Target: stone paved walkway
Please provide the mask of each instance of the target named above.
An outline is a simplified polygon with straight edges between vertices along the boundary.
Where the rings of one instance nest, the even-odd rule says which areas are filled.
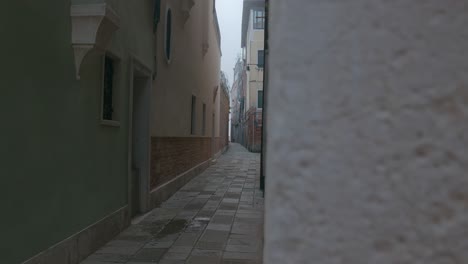
[[[130,227],[94,254],[87,258],[82,264],[107,264],[112,263],[143,264],[155,263],[164,264],[177,264],[181,263],[198,264],[242,264],[262,263],[263,235],[263,202],[262,193],[259,189],[259,167],[260,159],[259,154],[250,153],[239,144],[231,144],[230,148],[227,153],[220,157],[217,162],[182,188],[160,207],[155,209],[140,222]]]

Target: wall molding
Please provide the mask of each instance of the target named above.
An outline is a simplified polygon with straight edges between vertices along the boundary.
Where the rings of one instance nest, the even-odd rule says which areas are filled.
[[[110,40],[113,34],[120,26],[120,19],[116,12],[107,4],[103,3],[104,4],[94,4],[72,5],[70,11],[72,22],[72,43],[75,59],[76,78],[80,80],[80,71],[81,65],[85,57],[93,50],[105,51]]]

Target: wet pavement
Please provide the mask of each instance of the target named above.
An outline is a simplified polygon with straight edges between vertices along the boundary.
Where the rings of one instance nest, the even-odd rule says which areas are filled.
[[[231,144],[229,150],[218,159],[216,163],[191,181],[158,208],[154,209],[136,224],[134,224],[94,254],[80,264],[107,264],[112,263],[145,264],[155,263],[164,264],[177,264],[181,263],[198,264],[262,264],[263,234],[263,195],[259,188],[259,180],[260,158],[259,154],[251,153],[238,144]]]

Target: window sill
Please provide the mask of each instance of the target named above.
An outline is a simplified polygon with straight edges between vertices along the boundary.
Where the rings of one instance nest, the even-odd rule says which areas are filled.
[[[112,120],[101,120],[101,125],[106,126],[116,127],[120,127],[120,122]]]

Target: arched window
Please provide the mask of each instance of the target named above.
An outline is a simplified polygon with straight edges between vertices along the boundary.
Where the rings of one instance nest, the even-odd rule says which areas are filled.
[[[172,33],[172,13],[171,9],[168,9],[167,12],[166,17],[166,21],[165,40],[165,53],[167,61],[170,61],[171,57]]]

